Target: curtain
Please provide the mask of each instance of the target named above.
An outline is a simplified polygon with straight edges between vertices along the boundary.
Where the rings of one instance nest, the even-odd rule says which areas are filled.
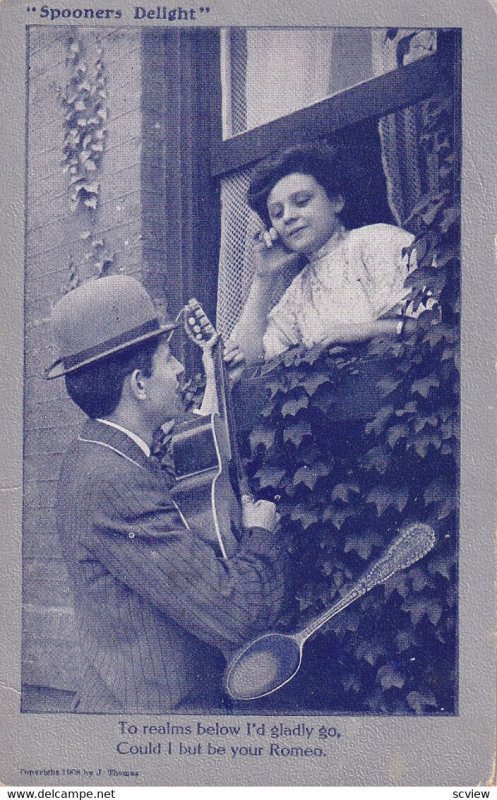
[[[420,136],[425,120],[425,104],[421,103],[416,106],[407,108],[383,118],[379,121],[379,128],[383,166],[386,178],[389,204],[395,219],[399,225],[404,225],[421,195],[428,191],[437,191],[437,172],[420,146]],[[396,29],[385,30],[377,29],[372,32],[373,71],[375,75],[379,75],[436,52],[436,30]]]

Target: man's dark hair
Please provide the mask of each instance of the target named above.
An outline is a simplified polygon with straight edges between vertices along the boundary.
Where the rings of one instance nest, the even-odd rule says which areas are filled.
[[[104,417],[110,415],[116,408],[121,398],[125,378],[137,368],[147,377],[151,377],[153,358],[162,337],[158,336],[151,339],[125,349],[82,367],[65,375],[66,388],[71,399],[91,418]]]
[[[299,173],[312,176],[323,188],[331,200],[346,193],[346,179],[341,159],[337,155],[336,150],[323,143],[311,143],[293,147],[273,154],[258,164],[254,169],[251,176],[247,198],[250,207],[259,215],[266,226],[270,228],[271,224],[267,209],[267,199],[270,192],[281,179],[292,173]]]

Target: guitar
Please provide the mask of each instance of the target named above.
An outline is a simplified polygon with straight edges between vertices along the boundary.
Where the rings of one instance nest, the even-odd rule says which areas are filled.
[[[188,524],[198,529],[214,547],[218,556],[224,559],[228,558],[235,552],[242,529],[241,498],[249,492],[234,434],[234,418],[229,387],[229,380],[223,357],[223,344],[222,339],[210,322],[197,300],[191,299],[184,308],[183,318],[184,328],[190,339],[203,350],[203,359],[207,382],[206,392],[211,390],[215,396],[217,409],[209,415],[192,414],[175,425],[172,444],[177,484],[172,489],[173,496]]]

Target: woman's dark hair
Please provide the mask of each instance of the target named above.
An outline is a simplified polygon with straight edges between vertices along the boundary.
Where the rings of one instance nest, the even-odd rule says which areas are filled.
[[[318,183],[324,188],[329,198],[333,199],[340,195],[344,196],[346,192],[346,180],[341,160],[337,156],[336,150],[323,143],[312,143],[292,147],[282,151],[278,151],[259,163],[254,169],[251,176],[247,198],[249,205],[261,218],[267,227],[271,225],[267,209],[267,199],[269,194],[278,181],[290,174],[297,173],[313,176]]]
[[[147,378],[152,375],[153,358],[162,337],[158,336],[151,339],[128,348],[89,364],[65,375],[66,388],[70,397],[90,418],[105,417],[112,413],[117,406],[121,398],[125,377],[138,368]]]

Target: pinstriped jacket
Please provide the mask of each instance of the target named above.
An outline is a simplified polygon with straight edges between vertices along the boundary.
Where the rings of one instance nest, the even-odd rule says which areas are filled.
[[[200,532],[187,529],[163,481],[150,466],[144,453],[125,433],[90,419],[68,452],[62,466],[57,497],[57,526],[72,583],[75,611],[84,665],[77,705],[77,711],[114,713],[118,711],[154,713],[187,710],[219,710],[222,706],[221,678],[226,656],[242,643],[273,625],[281,611],[285,597],[286,550],[281,536],[256,528],[246,532],[236,555],[227,561],[219,560]]]

